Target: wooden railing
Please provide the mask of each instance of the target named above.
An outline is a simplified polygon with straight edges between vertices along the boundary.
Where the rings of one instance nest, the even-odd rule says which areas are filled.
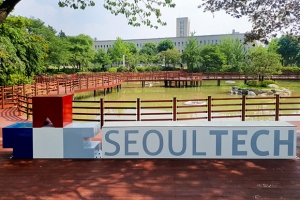
[[[82,77],[75,79],[71,78],[69,79],[67,78],[63,79],[58,77],[52,78],[54,77],[37,77],[37,81],[33,84],[18,85],[7,87],[0,87],[0,108],[4,108],[6,106],[12,106],[17,104],[18,100],[18,95],[29,96],[45,95],[54,94],[52,95],[61,94],[65,94],[93,90],[97,90],[107,88],[114,87],[121,84],[122,82],[121,76],[118,74],[109,74],[107,73],[97,77]]]
[[[35,76],[35,84],[18,85],[7,87],[0,87],[0,108],[4,108],[7,105],[16,105],[17,101],[17,94],[32,96],[50,94],[62,94],[87,91],[92,90],[97,90],[112,87],[119,85],[124,81],[126,82],[143,81],[163,81],[167,80],[180,81],[190,81],[215,80],[215,79],[222,80],[248,80],[253,78],[248,76],[243,73],[188,73],[181,71],[172,71],[168,72],[156,72],[134,73],[97,73],[79,74],[65,75],[43,76]],[[300,80],[300,73],[284,73],[280,75],[274,75],[269,78],[276,80]]]
[[[138,98],[136,100],[122,101],[107,101],[102,98],[97,101],[73,101],[73,121],[89,121],[100,122],[102,127],[105,122],[130,121],[170,121],[193,120],[205,120],[209,121],[221,119],[222,118],[227,120],[236,118],[242,121],[251,120],[269,120],[279,121],[283,117],[296,117],[300,116],[300,96],[290,97],[281,97],[277,95],[273,97],[248,97],[244,96],[231,98],[212,98],[211,96],[201,99],[177,99],[175,96],[173,99],[165,100],[142,100]],[[22,96],[21,101],[19,101],[18,105],[20,113],[25,113],[28,117],[32,115],[31,102],[31,97]],[[192,103],[197,101],[197,104]]]

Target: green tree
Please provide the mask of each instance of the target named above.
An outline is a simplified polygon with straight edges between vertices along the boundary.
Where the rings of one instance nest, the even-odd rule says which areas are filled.
[[[95,55],[94,59],[94,63],[96,63],[102,65],[102,70],[104,71],[105,64],[106,65],[110,65],[112,63],[109,56],[105,51],[106,50],[100,49],[99,49]]]
[[[88,67],[90,63],[94,57],[95,52],[93,48],[92,49],[93,42],[92,38],[89,36],[82,34],[81,34],[77,36],[70,36],[69,35],[68,40],[71,44],[69,47],[69,52],[70,52],[69,56],[69,60],[70,64],[71,64],[77,68],[77,70],[84,70],[83,67]]]
[[[158,56],[162,62],[164,61],[165,66],[168,66],[173,65],[173,67],[180,62],[180,56],[181,56],[179,52],[177,51],[179,50],[173,49],[168,49],[165,51],[163,51],[158,54]]]
[[[128,48],[130,53],[133,54],[133,55],[138,53],[138,49],[136,45],[137,44],[135,44],[132,42],[125,42],[126,47]]]
[[[44,22],[39,19],[31,18],[30,19],[30,24],[26,27],[29,33],[38,35],[42,37],[47,41],[48,47],[47,58],[46,56],[45,65],[48,66],[56,66],[60,69],[60,66],[65,66],[68,62],[68,58],[70,54],[69,50],[70,46],[70,44],[67,39],[66,41],[66,36],[64,37],[59,37],[55,35],[56,31],[53,27],[49,26],[45,26]]]
[[[297,64],[297,58],[300,52],[300,45],[295,41],[291,39],[286,37],[287,36],[283,36],[279,39],[278,44],[279,47],[277,51],[282,57],[283,59],[283,66],[292,66]]]
[[[139,26],[142,24],[151,27],[158,28],[157,24],[158,25],[166,26],[166,22],[161,21],[161,16],[160,7],[165,7],[174,8],[175,4],[170,0],[153,0],[149,1],[137,0],[129,0],[125,1],[113,0],[105,0],[103,6],[108,10],[114,15],[123,14],[128,20],[128,25]],[[70,7],[74,9],[84,9],[88,6],[94,6],[95,2],[92,0],[59,0],[57,4],[61,7]],[[1,0],[0,1],[0,25],[4,21],[9,14],[21,0],[3,0],[3,4]],[[149,18],[153,16],[156,16],[155,25]]]
[[[140,51],[139,50],[140,58],[140,62],[146,63],[147,64],[151,64],[155,62],[157,58],[156,56],[158,52],[157,49],[157,45],[155,43],[151,42],[146,42],[142,47]]]
[[[30,24],[30,20],[22,17],[8,17],[6,21],[0,27],[0,37],[1,42],[0,49],[1,53],[0,69],[1,79],[0,81],[2,85],[10,83],[11,84],[24,83],[25,79],[28,80],[35,74],[42,73],[44,70],[44,60],[47,54],[46,53],[48,49],[48,44],[44,38],[36,34],[31,34],[28,32],[26,27]],[[16,77],[20,80],[12,80],[13,76],[15,79]]]
[[[231,67],[230,71],[235,72],[240,72],[244,64],[245,53],[247,53],[244,50],[244,45],[236,38],[237,39],[232,39],[232,38],[228,36],[223,38],[222,37],[220,44],[218,45],[220,49],[220,51],[224,54],[226,58],[226,62],[225,64]]]
[[[207,45],[202,47],[200,53],[201,59],[201,63],[202,65],[200,69],[204,72],[220,72],[221,69],[223,64],[226,62],[226,58],[224,54],[219,50],[218,46],[211,45]]]
[[[174,47],[174,42],[173,44],[172,40],[168,39],[164,40],[163,40],[158,43],[157,48],[158,52],[167,51],[169,49],[173,49]]]
[[[267,49],[269,53],[270,52],[277,53],[279,48],[278,40],[279,41],[276,37],[276,39],[272,39],[268,45]]]
[[[122,39],[118,37],[114,44],[113,45],[109,50],[108,53],[110,56],[113,62],[121,63],[123,59],[123,55],[125,55],[127,59],[127,56],[130,56],[130,51],[124,41],[122,41]]]
[[[282,57],[278,54],[273,52],[267,52],[269,51],[265,48],[261,46],[252,48],[248,51],[247,58],[247,64],[244,69],[247,75],[253,76],[254,79],[258,80],[263,81],[265,77],[268,77],[274,74],[280,74],[281,72],[281,68],[282,66],[280,61]]]
[[[252,41],[259,40],[267,44],[272,37],[276,37],[277,33],[286,31],[290,34],[298,35],[298,39],[300,40],[299,32],[300,30],[300,25],[299,21],[300,17],[300,0],[290,0],[286,1],[282,0],[277,1],[269,0],[249,0],[245,1],[243,0],[239,1],[217,0],[202,0],[203,2],[199,7],[203,7],[205,11],[209,11],[213,13],[222,10],[234,17],[239,18],[246,16],[252,24],[252,30],[244,36],[246,42]]]
[[[183,62],[187,64],[188,70],[190,72],[194,72],[198,67],[199,69],[201,57],[200,56],[200,47],[197,42],[197,41],[192,34],[192,37],[188,39],[188,41],[185,45],[185,47],[181,57]]]

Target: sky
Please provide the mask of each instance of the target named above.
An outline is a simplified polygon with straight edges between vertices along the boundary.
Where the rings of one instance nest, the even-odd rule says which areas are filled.
[[[181,17],[188,17],[190,20],[190,28],[191,32],[195,32],[195,35],[204,35],[227,34],[231,33],[234,28],[236,32],[244,33],[251,30],[251,23],[249,23],[247,18],[236,19],[222,11],[214,14],[207,12],[203,12],[203,9],[199,9],[198,6],[203,1],[199,0],[173,0],[173,2],[177,4],[175,8],[161,8],[162,15],[161,20],[167,22],[167,26],[161,26],[157,29],[146,27],[148,26],[134,27],[128,25],[127,20],[123,15],[116,16],[112,14],[103,7],[103,1],[95,0],[96,6],[87,8],[84,10],[76,10],[69,8],[60,8],[58,5],[58,0],[22,0],[15,8],[12,14],[17,16],[32,17],[37,18],[45,22],[45,25],[50,25],[58,32],[61,30],[70,36],[75,36],[81,34],[85,34],[98,40],[114,40],[118,37],[125,40],[130,39],[157,38],[172,37],[176,37],[176,18]]]

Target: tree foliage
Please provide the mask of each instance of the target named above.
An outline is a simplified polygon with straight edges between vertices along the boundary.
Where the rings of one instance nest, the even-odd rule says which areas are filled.
[[[278,53],[282,56],[283,60],[283,66],[292,66],[297,65],[297,61],[300,53],[300,45],[296,42],[295,41],[290,39],[285,36],[283,36],[278,40],[278,44],[279,48],[277,50]]]
[[[269,52],[265,47],[260,46],[258,47],[254,47],[250,49],[247,55],[247,60],[248,62],[244,70],[248,75],[253,76],[254,79],[262,81],[264,80],[264,78],[274,74],[280,74],[281,72],[281,68],[282,66],[280,61],[282,57],[278,54],[273,52]]]
[[[21,83],[26,79],[30,78],[32,75],[42,73],[44,65],[44,61],[47,55],[48,47],[47,41],[39,35],[33,33],[29,33],[26,28],[30,25],[30,20],[22,17],[9,17],[0,27],[0,75],[0,84],[5,85],[11,83],[15,84]],[[19,80],[12,80],[17,77]]]
[[[167,51],[169,49],[173,49],[174,47],[174,42],[173,44],[172,40],[168,39],[164,40],[163,40],[159,42],[157,48],[158,52]]]
[[[179,50],[173,49],[168,49],[165,51],[163,51],[158,54],[159,59],[160,57],[161,62],[164,62],[165,66],[168,66],[173,65],[174,68],[175,66],[175,65],[179,63],[180,59],[180,55],[181,56],[179,52],[177,51]]]
[[[208,45],[202,48],[200,52],[202,66],[201,67],[201,71],[206,72],[220,72],[221,69],[223,64],[226,62],[226,58],[224,54],[220,51],[218,46]]]
[[[99,49],[95,55],[93,62],[96,64],[100,64],[102,66],[103,72],[104,70],[105,65],[108,65],[112,63],[110,58],[108,54],[104,51],[106,50],[100,49]]]
[[[220,50],[226,57],[226,65],[230,66],[231,67],[230,71],[234,71],[237,72],[241,71],[242,68],[244,64],[244,60],[245,56],[244,45],[236,38],[237,39],[233,39],[228,36],[229,37],[224,37],[221,41],[219,45]]]
[[[271,38],[276,36],[278,32],[285,32],[289,34],[297,35],[300,42],[300,36],[299,34],[300,26],[299,22],[300,18],[300,0],[239,0],[235,1],[221,0],[202,0],[203,3],[198,6],[204,8],[204,11],[209,11],[213,13],[218,11],[223,10],[228,14],[236,18],[240,18],[246,16],[252,24],[252,30],[245,35],[245,41],[247,42],[257,40],[259,40],[267,44]]]
[[[196,39],[195,39],[192,34],[192,37],[188,39],[188,41],[185,45],[185,47],[181,57],[182,57],[182,61],[187,64],[188,70],[189,72],[193,72],[194,71],[198,68],[199,68],[200,63],[201,59],[200,54],[200,47],[198,44]]]

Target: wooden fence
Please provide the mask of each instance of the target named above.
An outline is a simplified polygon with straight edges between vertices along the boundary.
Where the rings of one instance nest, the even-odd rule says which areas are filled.
[[[281,97],[277,95],[273,97],[248,97],[244,96],[231,98],[212,98],[211,96],[201,99],[177,99],[175,96],[173,99],[165,100],[142,100],[138,98],[136,100],[124,101],[107,101],[102,98],[97,101],[73,101],[73,121],[89,121],[100,122],[102,127],[105,122],[130,121],[170,121],[193,120],[205,120],[210,121],[222,118],[226,120],[236,118],[242,121],[251,120],[264,120],[265,117],[269,120],[279,121],[281,117],[296,117],[300,116],[300,96],[290,97]],[[29,117],[32,113],[31,97],[25,96],[20,96],[18,106],[20,113],[25,113]]]

